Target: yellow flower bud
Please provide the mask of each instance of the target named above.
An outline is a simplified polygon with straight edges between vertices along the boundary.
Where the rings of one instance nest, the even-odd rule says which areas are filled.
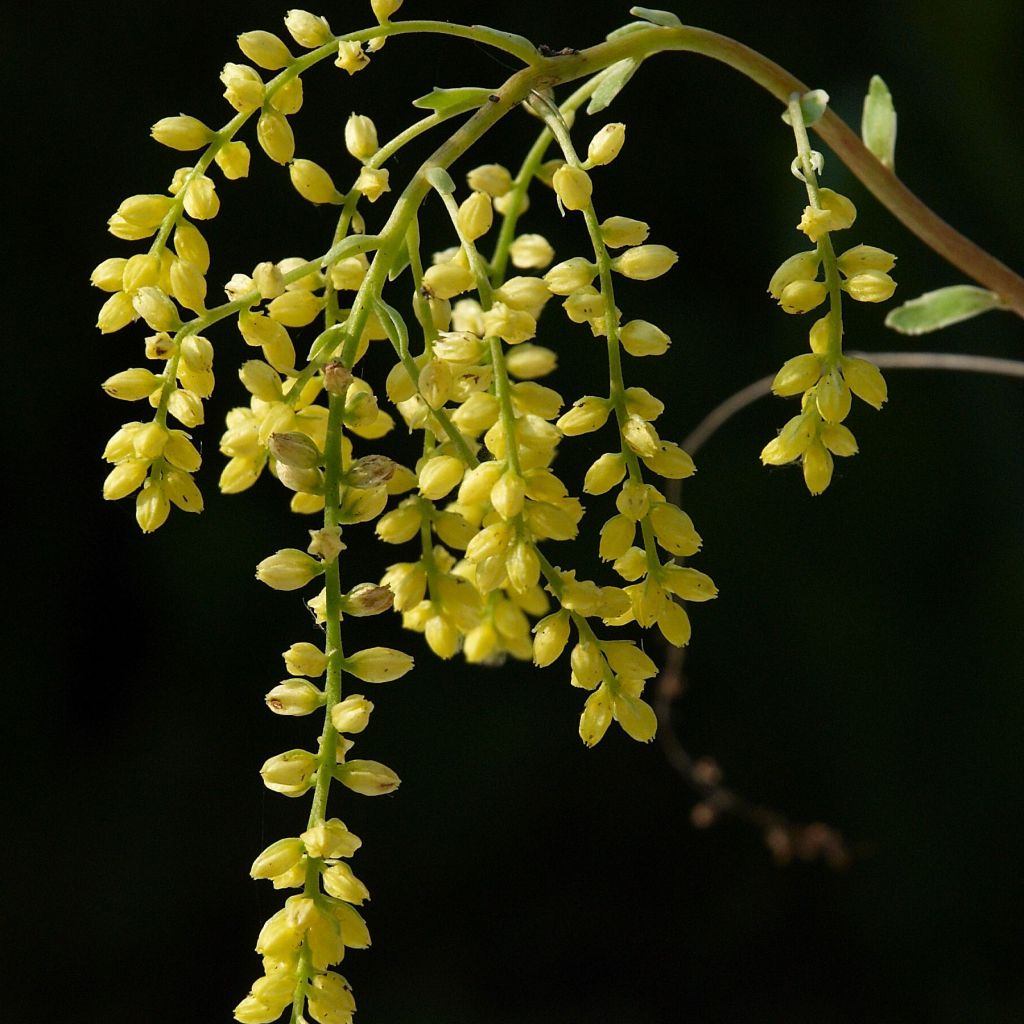
[[[119,205],[117,213],[126,220],[141,227],[150,228],[159,227],[169,210],[172,200],[170,196],[155,194],[131,196]]]
[[[145,398],[156,389],[163,386],[161,382],[151,371],[144,368],[135,368],[123,371],[108,378],[102,385],[103,390],[111,397],[128,401],[133,401]]]
[[[606,686],[602,686],[588,697],[580,720],[579,731],[580,736],[586,746],[593,747],[603,738],[612,720],[612,703],[611,696]]]
[[[821,429],[819,436],[821,441],[831,453],[843,457],[848,457],[857,453],[858,449],[856,439],[850,430],[842,424],[824,424]]]
[[[309,856],[322,859],[334,859],[352,856],[362,845],[361,840],[349,831],[340,819],[332,818],[306,831],[300,837]]]
[[[186,213],[195,219],[200,220],[211,219],[219,212],[220,204],[215,188],[215,183],[207,175],[198,175],[189,185],[186,192],[183,205]]]
[[[668,272],[679,259],[679,255],[667,246],[636,246],[611,260],[611,268],[632,281],[652,281]]]
[[[614,718],[631,738],[639,742],[651,742],[657,730],[657,718],[652,708],[643,701],[624,691],[618,691],[612,701],[612,709]]]
[[[472,169],[467,175],[467,181],[469,188],[475,191],[482,191],[493,197],[499,197],[508,192],[512,186],[511,174],[504,166],[496,164],[488,164]]]
[[[654,427],[639,416],[635,415],[629,415],[621,430],[623,439],[631,450],[642,457],[652,457],[657,453],[661,442]]]
[[[402,5],[403,0],[371,0],[371,7],[375,15],[381,23],[386,22]]]
[[[709,576],[692,568],[671,564],[664,567],[664,585],[667,590],[684,601],[699,602],[710,600],[716,597],[718,593],[716,586]]]
[[[833,223],[833,216],[826,210],[807,205],[804,210],[801,219],[798,223],[797,229],[803,232],[811,241],[816,243],[832,229]]]
[[[249,172],[251,155],[247,145],[242,141],[233,141],[224,144],[218,151],[215,157],[217,165],[228,180],[234,180],[245,178]]]
[[[144,320],[150,328],[156,331],[172,331],[177,329],[180,325],[177,309],[168,296],[158,288],[150,286],[139,289],[132,298],[132,304],[136,313]]]
[[[150,463],[146,460],[128,459],[117,464],[106,477],[103,484],[102,492],[104,500],[118,500],[131,494],[141,486],[146,477]]]
[[[213,347],[209,340],[199,335],[189,335],[182,340],[180,348],[182,362],[191,370],[198,372],[211,370],[213,362]]]
[[[335,772],[337,779],[348,788],[359,794],[369,796],[384,795],[395,791],[400,784],[400,779],[393,771],[381,763],[370,760],[354,760],[338,766]]]
[[[610,248],[641,245],[649,235],[649,226],[644,222],[630,218],[619,216],[613,216],[605,220],[599,227],[604,244]]]
[[[340,202],[340,197],[329,174],[324,168],[312,161],[304,159],[294,159],[289,166],[289,173],[292,184],[302,197],[314,204],[323,204]]]
[[[333,726],[339,733],[348,734],[354,734],[362,732],[368,723],[369,717],[374,707],[373,703],[360,694],[353,694],[333,706],[331,712],[331,718]]]
[[[379,147],[377,131],[374,123],[369,116],[352,113],[346,123],[344,134],[346,148],[351,155],[362,162],[371,158],[377,151]]]
[[[174,240],[175,251],[180,258],[186,259],[199,268],[200,272],[205,274],[208,270],[210,265],[210,253],[208,244],[199,229],[186,220],[182,219],[178,223],[175,229]]]
[[[846,276],[850,277],[867,270],[873,270],[886,272],[892,269],[896,261],[896,256],[880,248],[864,244],[860,244],[847,250],[838,257],[837,262],[840,271]]]
[[[334,62],[335,66],[352,75],[366,67],[370,63],[370,59],[363,51],[363,47],[361,43],[342,40],[338,44],[338,55]]]
[[[99,313],[96,325],[103,334],[116,332],[131,323],[136,317],[136,313],[131,296],[127,292],[119,291],[111,295],[104,303]]]
[[[833,471],[833,460],[831,454],[822,443],[816,441],[804,452],[802,466],[805,483],[810,493],[815,496],[824,492],[829,485]]]
[[[283,115],[275,110],[266,109],[262,112],[257,123],[257,139],[261,147],[270,159],[282,165],[287,163],[293,159],[295,148],[294,134],[288,121]]]
[[[624,143],[625,135],[625,125],[621,123],[610,123],[601,128],[593,137],[588,146],[588,163],[593,166],[608,165],[620,152]]]
[[[831,224],[827,230],[831,231],[849,228],[855,221],[857,214],[854,204],[846,197],[828,188],[820,188],[818,195],[820,205],[831,216]]]
[[[812,352],[818,355],[826,355],[829,350],[831,313],[815,321],[809,332],[809,341]]]
[[[816,249],[798,253],[786,259],[774,273],[769,283],[768,291],[774,299],[780,300],[784,289],[790,284],[799,281],[810,281],[816,277],[821,260],[821,256]]]
[[[509,248],[510,257],[514,266],[520,269],[542,269],[549,266],[554,256],[554,250],[546,238],[538,234],[524,234],[518,236],[511,244]]]
[[[424,630],[425,638],[433,653],[444,660],[450,659],[459,651],[460,639],[458,631],[448,617],[442,614],[430,615],[425,625]]]
[[[389,173],[385,168],[373,169],[364,166],[361,170],[354,187],[372,203],[376,201],[384,193],[390,191],[389,180]]]
[[[613,570],[625,579],[632,582],[640,579],[646,575],[648,569],[645,550],[634,546],[629,548],[618,558],[613,562]]]
[[[426,572],[420,563],[400,563],[390,567],[383,577],[381,583],[392,590],[394,597],[394,608],[402,613],[413,607],[423,599],[427,583]]]
[[[575,257],[557,264],[548,271],[543,278],[544,283],[550,291],[556,295],[567,296],[573,292],[590,285],[597,274],[597,265],[581,257]]]
[[[684,608],[680,605],[670,600],[665,600],[657,618],[657,625],[667,642],[677,647],[682,647],[688,645],[691,635],[691,626],[689,618]]]
[[[648,487],[637,481],[627,480],[616,498],[616,506],[620,514],[631,520],[638,521],[644,518],[650,509]]]
[[[251,31],[238,35],[237,43],[243,54],[259,66],[268,70],[279,70],[291,63],[292,57],[286,45],[278,36],[266,31]]]
[[[136,292],[141,288],[148,288],[160,284],[160,261],[154,256],[150,256],[149,252],[140,252],[130,258],[124,266],[124,273],[122,277],[122,285],[126,292]]]
[[[583,323],[605,315],[605,303],[601,293],[590,285],[572,292],[562,305],[571,321],[578,323]]]
[[[592,192],[592,183],[586,171],[579,167],[563,164],[553,175],[552,184],[561,206],[573,211],[580,211],[585,209],[589,206]]]
[[[484,330],[487,337],[497,336],[510,345],[517,345],[534,337],[536,333],[536,319],[527,312],[510,308],[504,303],[498,302],[483,314]]]
[[[151,135],[159,143],[179,151],[189,151],[201,148],[211,140],[214,132],[197,119],[186,115],[179,116],[163,118],[151,127]]]
[[[301,796],[311,787],[317,767],[317,758],[309,752],[301,749],[294,749],[268,759],[261,768],[260,773],[265,786],[273,791],[291,797]]]
[[[345,659],[343,663],[343,670],[366,682],[377,683],[391,681],[407,674],[413,667],[414,662],[412,656],[393,649],[381,647],[375,647],[362,650]]]
[[[556,426],[565,436],[576,436],[598,430],[605,424],[612,409],[608,400],[594,396],[585,396],[575,402],[572,407],[556,421]]]
[[[277,714],[287,716],[300,716],[310,714],[323,704],[325,698],[322,692],[305,679],[289,679],[281,682],[266,694],[265,701],[270,710]]]
[[[575,645],[570,656],[570,662],[574,679],[574,684],[587,689],[592,689],[601,681],[604,665],[604,661],[599,648],[593,643],[582,641]]]
[[[152,533],[162,525],[169,515],[170,503],[163,487],[160,483],[148,480],[144,485],[136,500],[136,521],[144,533]]]
[[[184,432],[179,430],[171,430],[163,450],[164,457],[174,466],[186,472],[195,472],[200,468],[201,458],[197,449],[193,446]]]
[[[364,253],[356,256],[347,258],[339,261],[332,266],[330,272],[332,285],[337,290],[357,290],[361,284],[368,269],[368,260]]]
[[[782,308],[785,312],[793,314],[805,313],[821,304],[827,296],[827,285],[823,282],[799,280],[789,284],[783,289],[779,301]]]
[[[858,358],[843,358],[841,362],[843,376],[851,391],[868,404],[879,410],[887,399],[887,386],[883,376],[877,367],[869,361]]]
[[[200,398],[189,390],[176,389],[171,394],[168,400],[168,412],[186,427],[195,427],[201,425],[204,421],[204,411]]]
[[[275,321],[288,327],[301,327],[312,323],[323,307],[323,300],[307,290],[291,289],[273,299],[268,306],[268,314]],[[279,337],[286,337],[279,332],[275,332],[275,337],[264,341],[264,346]]]
[[[250,876],[254,879],[275,879],[290,872],[302,859],[305,853],[301,840],[297,838],[286,838],[277,841],[269,846],[255,859],[250,870]]]
[[[842,287],[855,301],[872,302],[880,302],[885,301],[892,296],[896,288],[896,282],[886,273],[879,270],[865,270],[855,274],[844,281]]]
[[[296,113],[301,109],[303,101],[303,86],[301,78],[295,77],[282,85],[275,93],[270,101],[272,106],[280,113],[287,116]]]
[[[624,515],[616,515],[609,519],[602,527],[600,533],[599,557],[604,561],[612,561],[621,558],[633,543],[636,530],[636,521],[631,517]]]
[[[463,462],[457,457],[445,455],[430,457],[419,470],[419,492],[427,499],[434,501],[446,496],[461,481],[465,468]]]
[[[345,1020],[350,1018],[355,1009],[355,1001],[346,980],[332,972],[315,975],[311,980],[306,995],[310,1015],[317,1021],[344,1024]]]
[[[395,544],[404,543],[410,540],[418,534],[422,521],[422,514],[419,503],[410,501],[389,512],[380,518],[375,527],[376,534],[384,543]]]
[[[342,861],[328,867],[323,871],[322,876],[325,891],[331,896],[343,900],[349,904],[360,905],[370,896],[366,887],[353,873],[348,865]]]
[[[789,420],[784,426],[777,437],[767,444],[760,455],[762,463],[769,465],[784,465],[801,456],[814,439],[816,435],[815,419],[808,415],[802,414]]]
[[[294,675],[317,677],[323,674],[327,665],[327,659],[326,654],[314,645],[307,642],[300,642],[293,645],[282,654],[287,671]]]
[[[273,402],[280,401],[282,394],[280,375],[271,367],[260,360],[252,360],[244,362],[239,371],[239,376],[245,388],[254,396],[265,402]]]
[[[491,198],[486,192],[475,191],[458,208],[457,225],[460,236],[470,241],[474,241],[483,236],[491,229],[493,222],[493,214]]]
[[[280,550],[260,562],[256,568],[256,578],[273,589],[287,591],[300,589],[324,571],[324,566],[304,552],[291,548]]]
[[[523,510],[525,499],[525,484],[521,476],[509,469],[499,479],[494,485],[490,493],[490,501],[494,509],[505,519],[510,519],[518,515]]]
[[[205,300],[207,292],[207,287],[205,279],[196,266],[185,260],[177,259],[170,268],[170,283],[172,296],[184,307],[200,314],[205,313]]]
[[[240,112],[254,111],[263,105],[264,97],[264,81],[256,70],[246,65],[228,62],[224,67],[219,77],[225,88],[224,97],[234,109]]]
[[[659,544],[674,555],[688,557],[694,554],[700,549],[702,541],[689,516],[676,506],[660,502],[652,505],[650,511],[652,528]]]
[[[530,380],[549,375],[557,368],[557,354],[548,348],[531,344],[522,344],[506,353],[506,368],[511,376],[524,380]]]
[[[124,258],[110,258],[101,262],[92,272],[90,276],[90,283],[104,291],[111,292],[116,292],[122,289],[124,270],[128,261]]]
[[[169,434],[166,428],[154,421],[146,424],[133,434],[132,443],[135,455],[140,458],[147,459],[155,459],[161,455],[167,443]]]
[[[296,43],[308,49],[315,48],[333,40],[333,34],[325,18],[317,16],[303,10],[289,10],[284,20],[286,28]]]
[[[805,353],[787,361],[778,372],[771,386],[773,393],[781,397],[791,396],[802,393],[817,383],[822,371],[821,357],[812,353]]]
[[[818,412],[827,423],[841,423],[849,413],[852,401],[850,388],[838,366],[833,366],[821,380],[814,391]]]
[[[607,641],[602,643],[602,650],[613,670],[617,675],[633,680],[645,680],[655,677],[658,673],[658,668],[652,659],[631,641]]]
[[[535,319],[539,318],[546,303],[551,299],[552,295],[544,281],[540,278],[528,276],[517,276],[507,279],[502,286],[494,292],[494,298],[512,308],[527,312]]]
[[[643,458],[645,465],[656,474],[669,479],[684,479],[692,475],[696,472],[695,464],[689,454],[673,442],[660,441],[657,452],[652,456]]]
[[[442,299],[447,299],[473,288],[475,281],[474,273],[466,267],[456,262],[452,261],[434,264],[425,271],[422,281],[423,288],[433,296]]]

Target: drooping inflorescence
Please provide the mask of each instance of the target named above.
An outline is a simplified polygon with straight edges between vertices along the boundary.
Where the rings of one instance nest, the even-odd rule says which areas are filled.
[[[671,271],[678,255],[627,212],[598,217],[594,182],[626,145],[626,125],[612,121],[593,133],[581,159],[571,136],[578,109],[604,110],[632,75],[636,60],[614,58],[563,73],[583,83],[558,104],[549,90],[564,68],[515,35],[436,22],[392,22],[402,0],[372,0],[373,26],[338,36],[320,15],[290,10],[284,24],[301,54],[272,32],[250,31],[237,38],[246,63],[227,62],[219,78],[235,115],[218,131],[185,114],[157,121],[152,137],[175,151],[200,154],[160,193],[129,197],[110,220],[110,232],[127,241],[150,241],[144,252],[103,261],[92,282],[109,293],[97,323],[104,334],[145,323],[145,355],[157,367],[126,369],[102,385],[116,399],[150,402],[154,416],[123,424],[106,446],[108,500],[136,495],[136,520],[147,534],[164,525],[171,507],[200,512],[203,500],[192,478],[201,461],[190,432],[203,425],[203,402],[214,390],[214,344],[205,334],[223,320],[236,326],[217,341],[243,351],[238,374],[247,400],[229,412],[221,440],[220,490],[234,495],[271,476],[288,492],[293,513],[316,518],[308,545],[281,548],[258,564],[256,578],[277,591],[321,587],[306,600],[319,632],[284,651],[286,676],[265,695],[269,710],[288,717],[324,713],[317,749],[291,749],[268,759],[260,772],[266,787],[289,797],[313,796],[304,832],[273,843],[254,860],[251,875],[295,892],[267,922],[256,943],[265,971],[235,1010],[236,1019],[253,1024],[275,1020],[291,1006],[291,1020],[347,1024],[356,1006],[347,982],[332,970],[348,949],[368,946],[369,932],[359,910],[369,893],[347,864],[361,843],[327,807],[333,781],[362,796],[392,793],[400,782],[389,766],[349,755],[367,725],[374,703],[343,683],[388,683],[412,670],[412,657],[389,646],[346,652],[342,620],[396,611],[438,657],[492,665],[509,657],[549,667],[568,650],[569,682],[587,692],[578,731],[588,747],[598,743],[615,720],[633,740],[650,741],[658,723],[642,692],[657,670],[640,634],[612,632],[635,625],[681,647],[691,639],[686,604],[716,597],[710,576],[675,561],[696,555],[702,542],[691,519],[659,489],[659,479],[684,480],[696,471],[690,455],[657,432],[663,401],[625,380],[630,359],[664,356],[671,342],[663,328],[617,307],[616,280],[651,281]],[[892,294],[889,254],[861,245],[834,259],[829,233],[853,223],[852,203],[818,186],[799,116],[794,120],[810,202],[800,227],[818,247],[785,261],[769,288],[788,312],[805,312],[829,298],[831,312],[811,329],[812,354],[789,361],[776,379],[777,394],[804,393],[803,411],[761,455],[774,464],[801,458],[812,494],[827,487],[833,454],[853,454],[855,441],[843,424],[851,390],[876,406],[884,400],[884,383],[872,366],[842,355],[840,290],[873,302]],[[354,112],[335,126],[339,163],[329,169],[304,157],[290,120],[302,107],[304,71],[325,60],[351,76],[367,68],[390,36],[415,31],[459,35],[498,47],[527,66],[500,89],[437,89],[415,103],[428,114],[383,143],[371,117]],[[258,149],[284,169],[299,199],[335,212],[319,258],[261,259],[226,280],[224,302],[208,305],[211,252],[197,222],[213,219],[220,208],[213,167],[229,181],[247,176],[251,152],[238,134],[253,121]],[[493,124],[523,103],[544,125],[518,171],[474,160],[460,188],[448,170]],[[567,331],[587,335],[607,361],[608,393],[570,397],[541,383],[568,353],[553,340]],[[585,580],[556,546],[577,539],[586,508],[580,496],[612,495],[616,512],[593,533],[599,555],[616,573],[612,581]],[[346,539],[369,522],[387,552],[379,582],[344,579]],[[391,159],[409,143],[455,117],[462,125],[404,184],[392,178]],[[582,481],[562,480],[556,460],[561,442],[588,433],[605,443]],[[540,229],[557,215],[583,218],[589,242],[584,254],[558,254]],[[422,440],[411,465],[379,448],[399,419]],[[371,344],[391,345],[396,361],[380,380],[367,379],[363,358]],[[421,239],[420,208],[429,201],[445,210],[450,224],[441,238]],[[311,327],[316,336],[304,355],[296,338]],[[531,204],[537,223],[519,230]],[[367,223],[386,208],[376,232]]]
[[[794,129],[799,154],[793,164],[794,174],[805,183],[809,202],[797,227],[816,247],[791,256],[774,272],[768,291],[786,313],[803,314],[829,301],[829,313],[814,322],[809,335],[811,352],[790,359],[780,368],[771,388],[780,397],[801,395],[801,413],[789,420],[760,454],[765,465],[783,465],[800,460],[806,485],[812,495],[819,495],[830,485],[833,472],[833,456],[848,457],[858,452],[856,439],[844,422],[851,408],[852,394],[879,410],[887,397],[886,383],[877,367],[867,360],[843,355],[842,292],[859,302],[883,302],[893,295],[896,285],[889,273],[897,258],[883,249],[864,244],[855,245],[836,257],[831,234],[852,227],[857,213],[850,199],[818,184],[817,177],[823,166],[823,157],[809,147],[800,96],[795,96],[789,105],[788,118]]]

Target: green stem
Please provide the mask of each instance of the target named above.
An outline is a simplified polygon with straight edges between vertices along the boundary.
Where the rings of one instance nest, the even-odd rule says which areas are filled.
[[[838,265],[830,235],[827,231],[817,242],[817,248],[823,264],[830,303],[829,330],[827,361],[830,367],[837,364],[842,355],[842,295]],[[814,209],[821,210],[819,187],[814,167],[811,148],[803,118],[799,95],[794,94],[789,101],[789,115],[796,142],[799,160],[810,204]]]

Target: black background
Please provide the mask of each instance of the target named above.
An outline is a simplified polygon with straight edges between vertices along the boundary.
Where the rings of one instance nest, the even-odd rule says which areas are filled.
[[[761,1022],[1013,1022],[1023,1020],[1021,834],[1024,421],[1019,380],[891,371],[889,405],[879,415],[859,404],[850,422],[862,446],[821,499],[809,499],[796,472],[765,472],[755,456],[792,408],[768,399],[737,417],[706,448],[684,498],[706,541],[697,565],[713,574],[723,596],[695,610],[690,689],[678,706],[678,729],[689,750],[718,757],[734,787],[799,819],[832,822],[864,851],[851,870],[773,866],[756,833],[730,821],[700,833],[689,824],[691,797],[654,746],[640,747],[614,731],[591,752],[574,735],[582,694],[567,685],[567,668],[478,670],[435,661],[417,636],[400,637],[419,662],[415,674],[372,693],[378,709],[357,750],[394,766],[404,785],[391,799],[337,798],[336,811],[365,842],[353,865],[371,889],[372,951],[351,953],[342,969],[356,989],[362,1024]],[[127,194],[162,190],[182,158],[147,139],[154,120],[184,110],[217,125],[228,117],[216,78],[239,30],[279,27],[285,4],[81,5],[21,12],[4,59],[7,143],[6,463],[14,524],[6,534],[8,644],[5,897],[9,997],[35,1020],[224,1021],[258,972],[254,936],[282,896],[245,876],[252,857],[270,840],[299,831],[307,806],[265,792],[255,771],[270,753],[312,742],[313,721],[272,719],[261,695],[283,675],[277,652],[311,633],[300,603],[252,581],[256,561],[305,535],[269,481],[239,498],[217,495],[222,413],[241,399],[233,367],[243,357],[233,328],[217,331],[219,389],[207,412],[202,518],[177,515],[153,538],[138,535],[129,502],[102,504],[102,443],[131,412],[103,397],[98,382],[141,359],[140,328],[102,339],[92,327],[101,298],[86,281],[100,259],[135,249],[104,234],[104,221]],[[781,314],[763,291],[773,268],[796,248],[801,189],[788,170],[793,144],[774,101],[731,71],[694,55],[653,58],[605,116],[628,123],[628,145],[616,165],[595,174],[599,212],[644,217],[681,258],[668,278],[623,290],[621,306],[668,329],[675,343],[665,360],[631,361],[626,373],[667,400],[661,433],[680,436],[719,400],[806,347],[805,322]],[[687,1],[683,20],[739,37],[830,94],[834,108],[856,128],[869,75],[884,75],[900,112],[897,169],[933,208],[1012,266],[1023,267],[1022,5],[1006,2],[822,5]],[[507,71],[472,43],[397,39],[356,79],[326,67],[309,75],[307,109],[295,119],[300,151],[348,177],[341,130],[350,110],[372,114],[385,138],[412,119],[408,101],[437,85],[497,85]],[[212,287],[263,259],[320,253],[332,214],[305,206],[255,146],[252,181],[217,183],[224,211],[212,225]],[[485,22],[554,46],[591,44],[628,17],[621,4],[438,2],[407,5],[401,14]],[[832,157],[824,182],[854,197],[861,215],[849,237],[898,252],[898,299],[962,279],[894,221]],[[933,348],[1019,357],[1020,323],[995,314],[928,339],[903,340],[882,328],[883,308],[850,311],[848,342],[869,349]],[[554,383],[569,401],[601,386],[600,360],[585,331],[568,332],[552,316],[564,367]],[[467,161],[516,164],[537,125],[516,114]],[[554,224],[549,195],[540,193],[522,228],[550,232],[561,259],[583,249],[577,223]],[[407,551],[380,551],[352,529],[348,581],[372,578]],[[593,571],[597,528],[610,511],[595,500],[573,555],[552,544],[551,558]],[[599,440],[566,443],[563,473],[575,491]],[[324,8],[336,31],[366,23],[361,2]],[[360,621],[361,642],[394,643],[394,618]],[[395,161],[395,179],[409,175],[426,148]]]

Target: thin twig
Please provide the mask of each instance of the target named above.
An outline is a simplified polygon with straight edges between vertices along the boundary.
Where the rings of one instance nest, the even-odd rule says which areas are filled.
[[[722,784],[722,773],[716,762],[709,758],[694,759],[683,746],[672,726],[672,707],[686,689],[685,648],[668,647],[665,664],[656,684],[654,706],[659,721],[658,738],[666,759],[700,798],[690,814],[695,827],[707,827],[726,814],[758,827],[769,850],[779,863],[788,863],[795,857],[806,861],[822,857],[831,868],[847,867],[855,857],[840,832],[823,823],[797,824],[772,808],[753,803]],[[931,369],[979,373],[1024,378],[1024,361],[955,353],[917,352],[894,352],[878,353],[850,352],[851,356],[863,358],[888,369]],[[706,444],[731,418],[770,392],[774,376],[766,376],[749,384],[720,403],[685,437],[682,447],[692,455]],[[669,501],[679,504],[680,481],[672,480],[668,487]]]

